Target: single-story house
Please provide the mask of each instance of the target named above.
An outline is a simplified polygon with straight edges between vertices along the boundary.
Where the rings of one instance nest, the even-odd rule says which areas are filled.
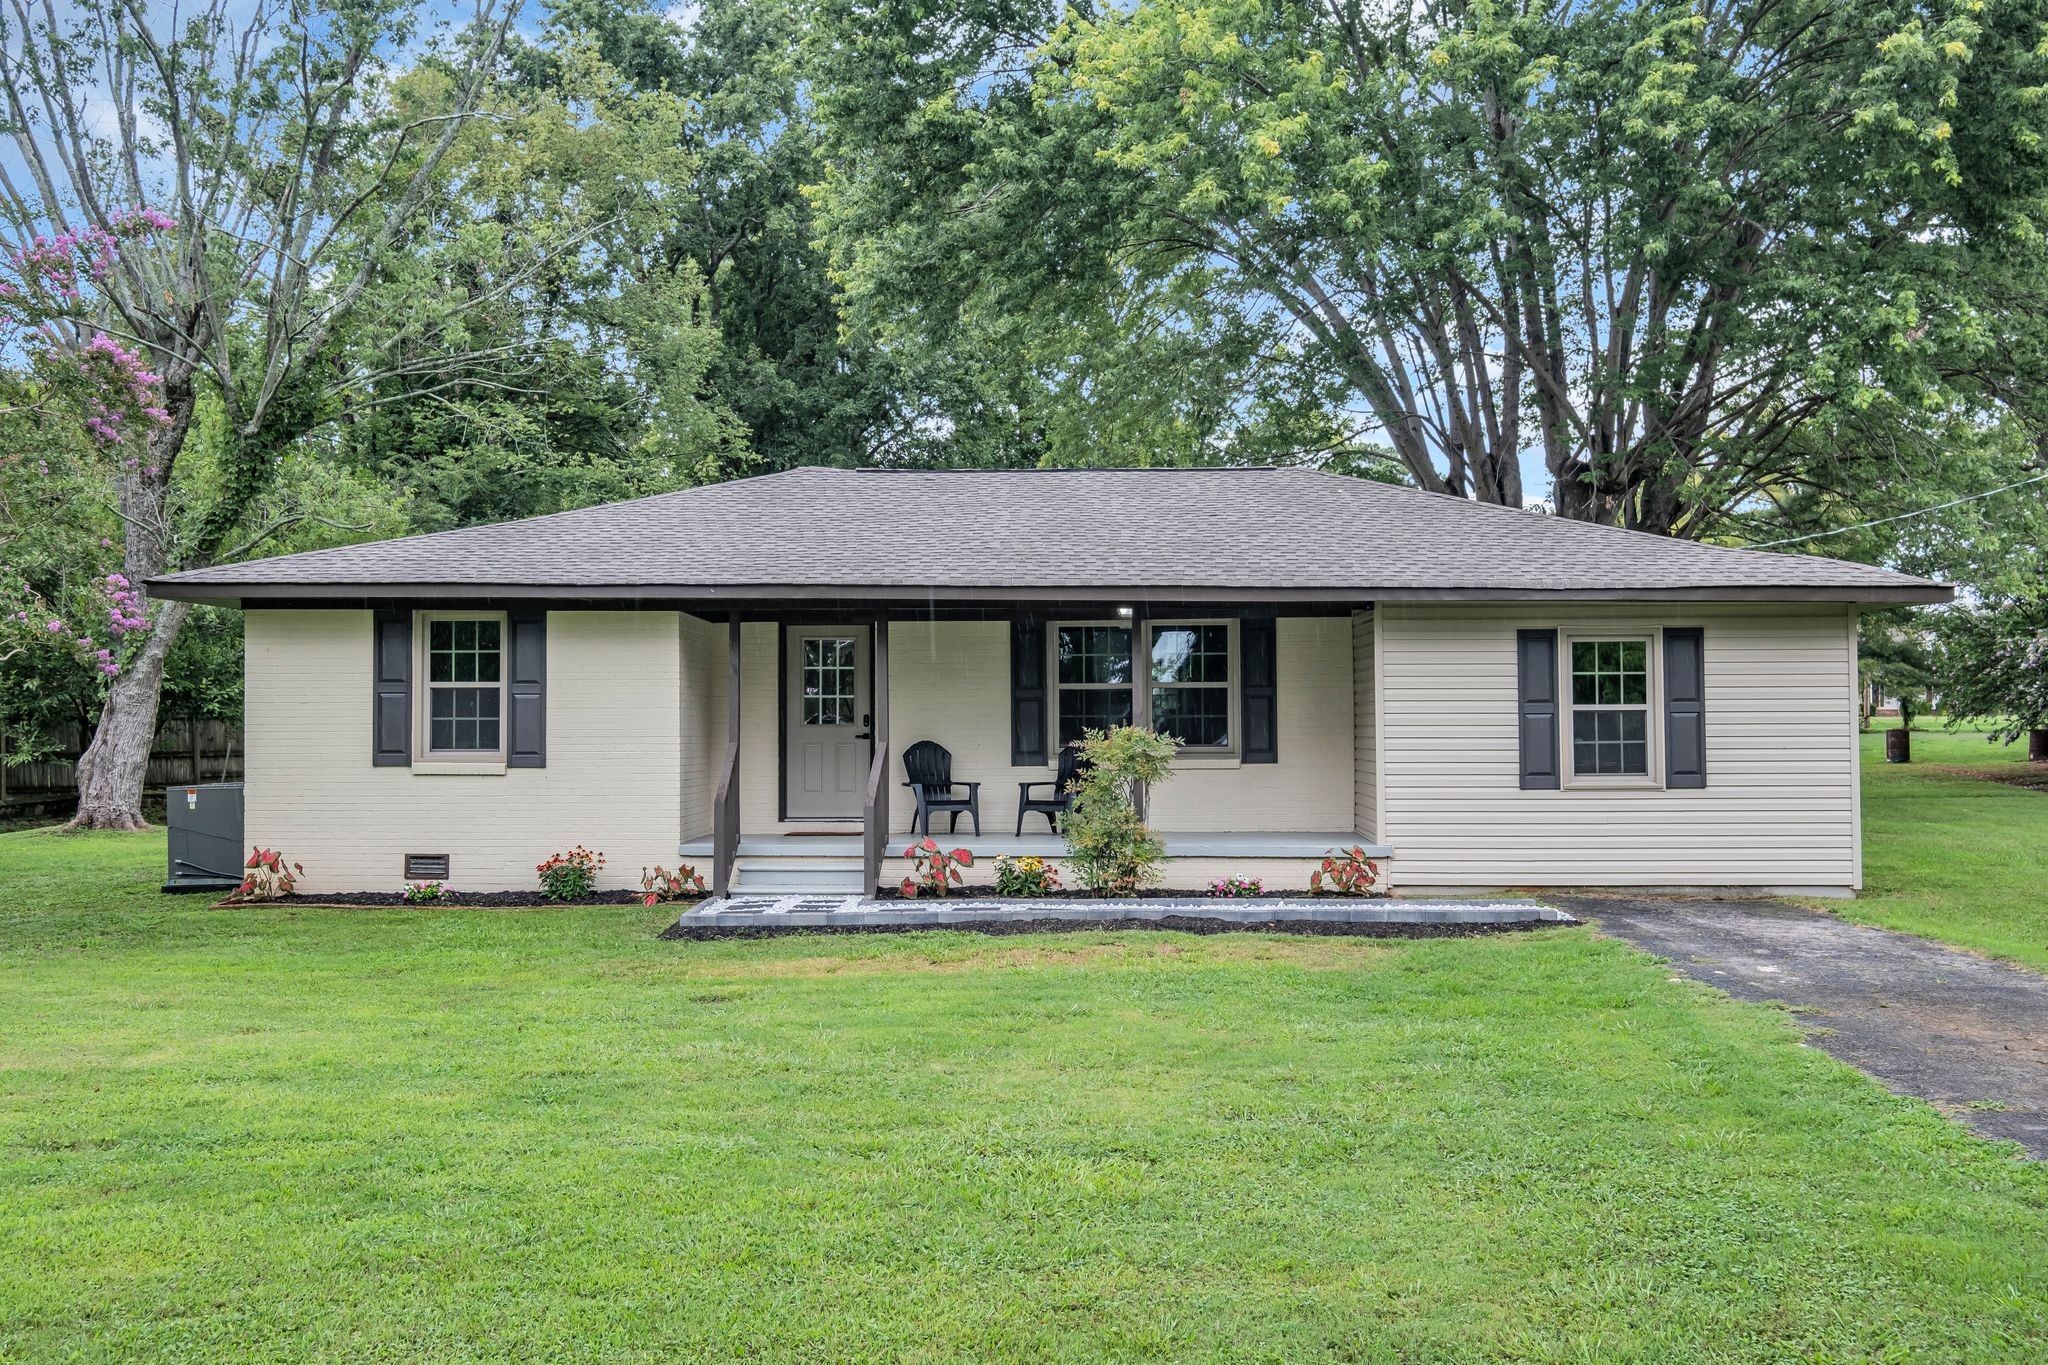
[[[1677,541],[1297,468],[939,471],[806,468],[537,518],[195,570],[151,581],[157,597],[240,603],[246,620],[247,838],[303,862],[305,890],[387,890],[425,874],[460,889],[532,888],[541,860],[579,842],[607,854],[606,886],[637,886],[643,866],[693,863],[721,890],[852,891],[900,879],[912,812],[902,754],[927,739],[949,750],[954,781],[979,783],[980,830],[944,837],[977,853],[1061,853],[1047,816],[1020,821],[1020,792],[1051,780],[1062,748],[1090,727],[1148,723],[1184,741],[1173,776],[1147,793],[1173,888],[1237,871],[1295,889],[1329,847],[1364,844],[1404,893],[1544,886],[1709,887],[1849,894],[1860,882],[1856,619],[1866,605],[1949,601],[1950,587],[1862,564]]]

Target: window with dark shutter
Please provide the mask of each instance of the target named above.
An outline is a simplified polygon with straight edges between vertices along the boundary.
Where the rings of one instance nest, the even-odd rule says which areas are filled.
[[[1245,618],[1240,625],[1242,664],[1241,704],[1243,713],[1243,743],[1241,757],[1243,763],[1277,764],[1277,621],[1269,618]]]
[[[506,766],[510,767],[546,767],[546,612],[538,610],[509,612],[507,620],[510,639],[510,666],[508,680],[508,721]]]
[[[1520,788],[1527,789],[1556,789],[1560,788],[1557,636],[1556,630],[1520,630],[1517,637],[1518,672]]]
[[[1047,745],[1046,630],[1044,621],[1026,617],[1011,621],[1011,694],[1012,766],[1045,765],[1048,761]]]
[[[410,766],[412,738],[412,614],[404,610],[378,611],[373,614],[373,766]]]
[[[1703,630],[1696,628],[1666,628],[1663,633],[1664,663],[1664,725],[1666,744],[1666,786],[1670,788],[1703,788],[1706,784],[1704,748],[1704,681]]]

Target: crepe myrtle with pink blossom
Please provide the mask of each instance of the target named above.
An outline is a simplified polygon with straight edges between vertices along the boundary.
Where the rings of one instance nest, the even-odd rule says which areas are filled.
[[[30,648],[61,650],[110,679],[123,671],[120,646],[124,637],[149,630],[151,622],[142,596],[125,575],[117,572],[105,575],[94,584],[107,618],[106,644],[84,628],[73,625],[23,581],[0,587],[0,658],[6,658]]]
[[[5,264],[13,279],[0,279],[0,329],[22,328],[27,349],[46,365],[66,371],[83,385],[83,427],[100,449],[121,450],[140,443],[150,427],[169,424],[162,379],[139,350],[131,349],[96,324],[83,284],[105,285],[118,259],[121,244],[176,230],[176,222],[167,213],[144,206],[113,214],[110,230],[95,226],[40,234],[6,253]],[[131,455],[122,462],[126,469],[135,470],[142,463]],[[49,474],[48,460],[38,460],[39,472]]]

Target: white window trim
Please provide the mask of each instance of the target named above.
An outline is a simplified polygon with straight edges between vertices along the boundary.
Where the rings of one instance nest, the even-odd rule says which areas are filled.
[[[1132,620],[1128,618],[1061,619],[1050,622],[1047,632],[1048,732],[1051,737],[1047,767],[1056,766],[1061,726],[1061,697],[1063,690],[1132,691],[1141,684],[1149,693],[1157,686],[1213,686],[1217,685],[1155,684],[1149,674],[1155,630],[1172,627],[1218,625],[1227,628],[1227,711],[1230,744],[1226,746],[1182,746],[1176,761],[1191,767],[1235,767],[1241,763],[1241,651],[1239,622],[1232,618],[1169,618]],[[1114,626],[1131,632],[1133,684],[1060,684],[1058,674],[1060,629]]]
[[[1145,648],[1142,655],[1148,692],[1164,687],[1185,687],[1191,690],[1216,690],[1217,684],[1161,684],[1151,680],[1150,671],[1155,632],[1161,628],[1220,625],[1226,628],[1226,658],[1227,678],[1221,689],[1226,692],[1226,722],[1229,744],[1221,746],[1182,746],[1179,757],[1191,763],[1208,760],[1218,765],[1235,765],[1241,754],[1241,708],[1239,694],[1241,675],[1241,653],[1238,622],[1230,618],[1164,618],[1145,621]],[[1157,709],[1154,703],[1151,708],[1156,726]]]
[[[415,612],[413,675],[416,680],[413,714],[415,758],[411,768],[416,775],[466,775],[473,772],[503,772],[506,768],[506,742],[510,723],[508,681],[511,654],[508,615],[504,612],[444,610]],[[437,621],[494,621],[500,625],[499,712],[499,744],[495,750],[439,750],[431,748],[431,694],[435,685],[429,681],[430,625]],[[445,684],[445,686],[485,686],[480,683]]]
[[[1610,789],[1659,790],[1664,789],[1662,639],[1662,627],[1613,627],[1562,628],[1559,633],[1557,697],[1560,705],[1559,741],[1561,786],[1565,789]],[[1576,707],[1572,702],[1572,644],[1639,640],[1646,643],[1647,687],[1645,707],[1646,774],[1577,775],[1573,743]],[[1587,709],[1625,709],[1612,707],[1595,707]]]

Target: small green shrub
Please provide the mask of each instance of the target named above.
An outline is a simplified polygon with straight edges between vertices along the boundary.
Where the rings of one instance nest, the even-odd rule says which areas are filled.
[[[1015,856],[999,855],[995,863],[996,890],[999,895],[1009,897],[1027,897],[1048,895],[1060,889],[1060,882],[1056,871],[1045,859],[1033,856]]]
[[[1084,885],[1100,896],[1128,897],[1156,878],[1165,846],[1138,816],[1133,795],[1138,782],[1153,785],[1168,779],[1180,742],[1147,730],[1128,726],[1106,731],[1088,731],[1080,747],[1088,765],[1075,780],[1072,806],[1063,824],[1068,847],[1067,865]]]
[[[560,902],[569,902],[583,899],[594,889],[598,874],[605,864],[604,854],[591,851],[579,844],[566,853],[556,853],[536,867],[541,890],[548,899]]]
[[[402,890],[402,898],[405,903],[414,905],[437,903],[443,899],[444,889],[443,884],[434,880],[409,884]]]

